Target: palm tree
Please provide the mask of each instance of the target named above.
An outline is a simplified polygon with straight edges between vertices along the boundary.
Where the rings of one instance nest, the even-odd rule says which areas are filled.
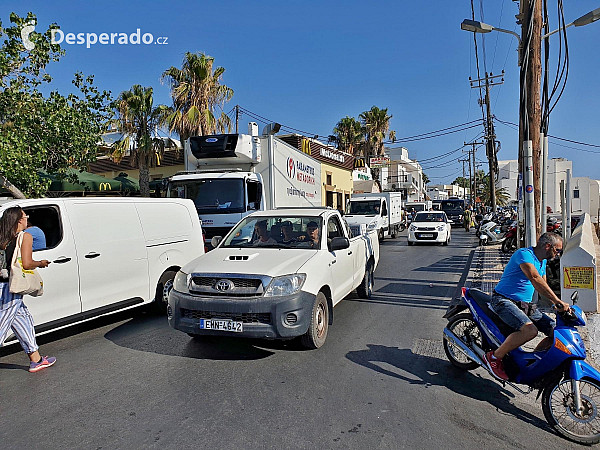
[[[163,139],[157,135],[159,128],[167,124],[167,119],[172,112],[171,108],[164,105],[153,106],[153,88],[135,85],[128,91],[123,91],[119,96],[116,102],[117,116],[116,123],[122,136],[113,146],[112,158],[119,163],[126,154],[130,154],[133,166],[139,168],[140,194],[145,197],[149,197],[149,168],[156,166],[158,158],[162,157],[165,147],[174,147],[174,142],[169,139]]]
[[[187,52],[184,57],[181,69],[174,67],[168,69],[162,74],[161,81],[168,80],[170,86],[173,103],[173,112],[169,118],[170,129],[178,133],[182,142],[191,136],[229,132],[231,128],[231,120],[223,111],[224,104],[232,98],[234,93],[232,89],[221,83],[225,69],[221,67],[213,68],[214,58],[203,53],[193,53]],[[216,114],[219,108],[221,114]]]
[[[477,181],[479,182],[478,187],[481,186],[481,190],[479,196],[483,203],[491,206],[490,183],[489,175],[484,173],[483,171],[478,171],[477,175],[481,175],[481,179]],[[496,185],[495,191],[496,197],[496,206],[503,206],[507,205],[510,198],[509,192],[506,188]]]
[[[352,117],[347,116],[341,119],[334,128],[333,131],[338,147],[341,150],[357,156],[360,151],[360,144],[364,138],[364,131],[361,123]]]
[[[359,117],[364,128],[365,136],[365,149],[367,155],[382,155],[384,152],[384,142],[386,138],[386,134],[395,140],[395,131],[389,131],[389,122],[392,116],[387,114],[387,108],[383,109],[373,106],[371,109],[360,114]]]

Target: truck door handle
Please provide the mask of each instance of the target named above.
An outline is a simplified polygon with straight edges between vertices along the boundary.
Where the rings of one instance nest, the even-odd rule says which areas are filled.
[[[97,257],[101,255],[98,253],[92,252],[85,255],[85,258],[90,259],[96,258]]]
[[[71,261],[71,258],[65,257],[61,257],[58,259],[53,261],[53,263],[59,264],[64,263]]]
[[[352,253],[354,252],[350,251],[349,250],[348,255],[352,255]]]

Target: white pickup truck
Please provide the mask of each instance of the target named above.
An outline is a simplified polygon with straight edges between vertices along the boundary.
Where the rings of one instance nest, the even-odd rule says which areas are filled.
[[[327,208],[302,208],[255,212],[242,219],[218,244],[214,250],[190,262],[176,274],[173,289],[169,295],[168,318],[170,326],[194,337],[205,335],[236,335],[259,338],[290,338],[300,336],[302,344],[309,348],[320,348],[326,340],[329,325],[333,324],[333,307],[355,289],[361,298],[370,298],[373,290],[373,274],[379,262],[379,244],[376,232],[351,237],[350,229],[338,211]]]

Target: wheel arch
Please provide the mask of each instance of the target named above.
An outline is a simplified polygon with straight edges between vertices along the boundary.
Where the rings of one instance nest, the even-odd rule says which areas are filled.
[[[331,288],[327,285],[323,285],[319,290],[319,292],[322,292],[325,296],[327,300],[329,311],[329,317],[328,324],[331,325],[333,324],[334,312],[333,304],[332,299],[332,295]]]
[[[160,275],[156,283],[155,297],[154,297],[153,301],[156,302],[159,295],[159,289],[162,283],[165,276],[168,272],[173,272],[177,273],[181,268],[182,267],[174,265],[164,269]]]

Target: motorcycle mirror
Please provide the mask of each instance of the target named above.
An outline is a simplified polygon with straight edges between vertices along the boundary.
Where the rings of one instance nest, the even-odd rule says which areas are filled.
[[[578,299],[578,292],[576,289],[571,295],[571,297],[570,297],[573,304],[576,304]]]

